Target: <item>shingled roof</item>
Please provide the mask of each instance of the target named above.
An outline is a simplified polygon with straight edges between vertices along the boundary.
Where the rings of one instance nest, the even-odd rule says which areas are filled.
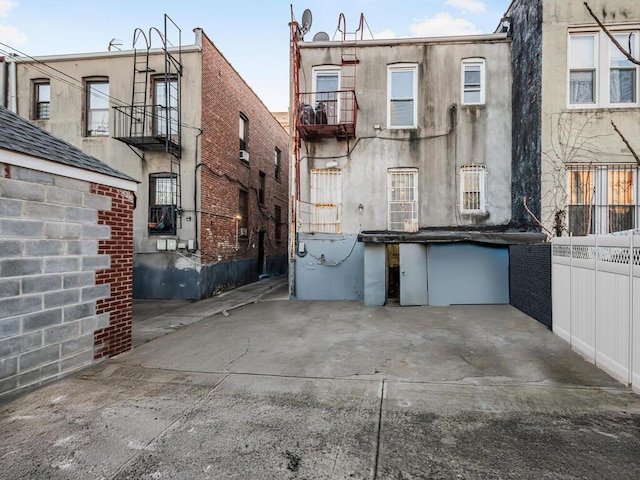
[[[0,149],[7,150],[32,156],[85,170],[94,172],[121,179],[138,182],[131,177],[114,169],[101,161],[85,153],[78,148],[58,138],[46,131],[38,127],[4,107],[0,106]]]

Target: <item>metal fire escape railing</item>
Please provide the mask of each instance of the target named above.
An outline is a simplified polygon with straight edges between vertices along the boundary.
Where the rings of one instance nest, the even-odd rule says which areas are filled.
[[[174,226],[181,210],[181,195],[180,162],[182,151],[181,94],[181,82],[183,71],[182,63],[181,30],[169,16],[164,14],[164,32],[154,27],[150,28],[147,34],[138,27],[133,33],[133,74],[131,104],[114,107],[114,138],[126,144],[144,161],[146,152],[165,152],[169,154],[169,167],[172,189],[168,194],[174,204]],[[150,66],[152,36],[154,32],[160,38],[164,72],[158,72]],[[177,38],[177,44],[170,43],[168,29],[172,29],[172,38]],[[153,220],[150,215],[149,226]]]

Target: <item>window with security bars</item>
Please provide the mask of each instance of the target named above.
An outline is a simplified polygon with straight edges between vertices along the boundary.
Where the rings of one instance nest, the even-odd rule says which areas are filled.
[[[314,232],[325,233],[341,233],[341,194],[342,186],[340,169],[314,169],[311,173],[311,200],[312,206],[310,231]]]
[[[40,80],[34,83],[34,106],[33,104],[34,119],[43,120],[50,118],[50,85],[49,81]]]
[[[388,230],[399,231],[414,232],[418,230],[418,169],[393,169],[388,171]]]
[[[590,166],[572,166],[568,171],[568,231],[574,235],[578,236],[598,233],[602,234],[638,228],[638,202],[637,179],[638,169],[635,165],[616,165]]]
[[[149,204],[148,227],[149,234],[176,234],[177,206],[177,175],[168,173],[150,174],[149,181]]]
[[[460,176],[459,180],[460,190],[460,197],[459,201],[460,211],[464,213],[480,213],[485,212],[486,208],[485,179],[485,165],[466,165],[460,167]]]

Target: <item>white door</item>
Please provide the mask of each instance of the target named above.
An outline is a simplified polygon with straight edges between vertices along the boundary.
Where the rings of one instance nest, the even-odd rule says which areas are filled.
[[[427,248],[426,244],[413,244],[408,243],[399,245],[400,255],[400,303],[403,306],[418,305],[428,305],[427,264]]]

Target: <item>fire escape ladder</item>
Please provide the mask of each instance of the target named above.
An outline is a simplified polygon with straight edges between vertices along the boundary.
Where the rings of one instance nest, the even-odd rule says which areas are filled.
[[[355,132],[357,110],[356,89],[356,80],[357,66],[359,62],[357,54],[358,40],[362,40],[363,34],[364,16],[361,14],[358,28],[352,32],[347,31],[345,15],[340,13],[338,25],[338,30],[341,34],[341,65],[339,102],[340,106],[340,118],[339,120],[341,124],[352,124]]]
[[[130,106],[128,137],[132,138],[144,136],[149,120],[149,113],[147,110],[147,100],[148,82],[150,70],[149,65],[149,54],[150,46],[149,39],[141,29],[137,28],[134,32],[133,44],[134,58],[133,84],[132,87],[132,100]]]

